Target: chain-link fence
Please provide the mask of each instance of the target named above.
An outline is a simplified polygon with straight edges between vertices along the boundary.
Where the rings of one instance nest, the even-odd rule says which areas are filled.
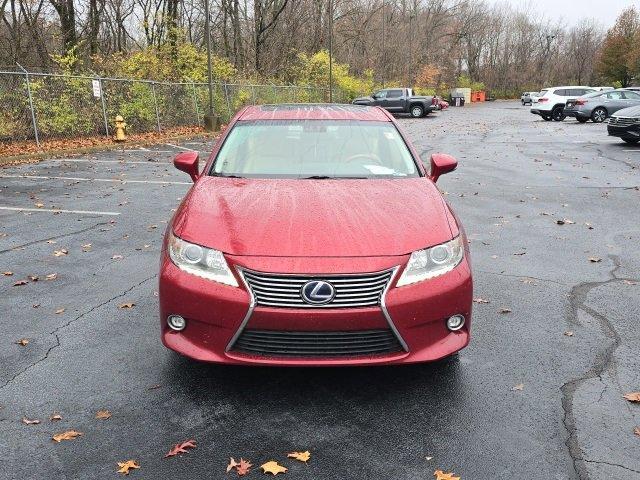
[[[128,132],[137,133],[163,130],[171,127],[201,125],[208,110],[208,84],[197,82],[169,82],[29,72],[21,68],[15,71],[0,71],[0,107],[3,119],[0,123],[0,142],[33,140],[39,145],[41,141],[54,138],[70,138],[113,135],[113,123],[116,116],[120,115],[126,120]],[[214,83],[213,88],[213,108],[222,121],[226,122],[242,107],[249,104],[326,102],[330,99],[328,89],[309,86],[283,85],[262,85],[231,83]],[[341,102],[334,92],[333,102]]]

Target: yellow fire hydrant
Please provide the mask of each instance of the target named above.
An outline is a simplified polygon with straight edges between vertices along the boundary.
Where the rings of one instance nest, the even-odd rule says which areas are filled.
[[[125,128],[126,130],[126,124],[122,116],[119,115],[115,117],[115,133],[114,140],[117,142],[125,141],[126,139]]]

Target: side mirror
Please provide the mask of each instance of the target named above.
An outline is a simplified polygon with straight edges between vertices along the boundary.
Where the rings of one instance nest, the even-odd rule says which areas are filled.
[[[431,155],[430,162],[430,171],[429,178],[435,183],[441,175],[454,171],[457,167],[458,162],[455,158],[449,155],[440,153],[436,153]]]
[[[191,178],[195,182],[199,177],[199,171],[198,167],[199,161],[199,157],[198,152],[192,151],[186,151],[182,152],[175,156],[174,161],[174,165],[177,169],[187,173]]]

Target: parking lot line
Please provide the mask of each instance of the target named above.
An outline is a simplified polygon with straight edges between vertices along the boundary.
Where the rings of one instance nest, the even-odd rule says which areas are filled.
[[[187,151],[193,151],[193,149],[186,147],[184,147],[177,145],[169,143],[164,144],[166,145],[177,149],[179,149]]]
[[[151,184],[174,185],[191,185],[192,182],[163,181],[149,180],[129,180],[113,179],[95,178],[77,177],[55,176],[18,175],[0,175],[0,178],[15,179],[47,180],[61,180],[78,181],[97,182],[118,183],[123,184],[130,183]]]
[[[79,159],[61,158],[56,159],[49,159],[45,161],[59,162],[64,163],[68,162],[81,163],[105,163],[128,164],[134,164],[157,165],[171,165],[173,162],[157,161],[138,161],[116,160],[90,159]]]
[[[94,215],[100,215],[115,216],[120,215],[120,212],[96,211],[75,210],[57,209],[34,208],[18,207],[8,207],[0,206],[0,210],[10,211],[25,212],[37,212],[60,213],[87,214]]]
[[[628,152],[636,152],[640,153],[640,149],[623,149],[623,151]]]

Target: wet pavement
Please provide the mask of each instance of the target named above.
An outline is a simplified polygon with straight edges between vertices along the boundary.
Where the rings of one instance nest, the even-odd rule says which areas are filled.
[[[427,479],[439,468],[467,479],[640,479],[640,438],[632,432],[640,423],[640,405],[624,401],[622,394],[640,390],[640,335],[638,327],[640,300],[640,149],[606,136],[606,125],[545,122],[515,102],[497,102],[451,109],[422,119],[398,120],[422,153],[446,152],[459,158],[459,170],[441,178],[438,183],[464,224],[471,243],[476,297],[489,302],[474,304],[473,341],[456,359],[426,365],[343,369],[288,369],[218,366],[194,363],[165,350],[158,338],[157,271],[159,250],[166,223],[191,183],[186,175],[173,169],[170,158],[183,149],[210,150],[210,144],[194,142],[80,156],[0,169],[0,270],[14,275],[0,275],[0,479],[116,479],[117,462],[135,459],[141,466],[130,478],[177,479],[229,478],[224,472],[229,457],[249,459],[255,466],[249,477],[262,476],[256,467],[273,458],[289,469],[284,478],[317,479]],[[173,444],[195,438],[198,447],[181,457],[162,458]],[[71,429],[84,433],[73,441],[52,442],[51,435]],[[306,465],[286,458],[286,452],[311,450],[312,458]],[[95,419],[97,410],[110,410],[110,419]],[[22,417],[41,421],[27,426]]]

